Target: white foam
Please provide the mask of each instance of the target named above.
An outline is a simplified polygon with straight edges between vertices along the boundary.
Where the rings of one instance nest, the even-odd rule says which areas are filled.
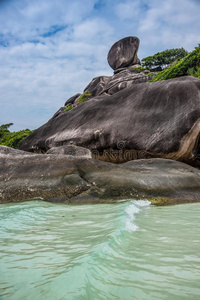
[[[136,213],[137,214],[140,213],[143,207],[146,207],[150,206],[151,202],[147,200],[132,200],[130,204],[126,207],[125,212],[126,212],[125,229],[126,231],[131,232],[135,231],[139,228],[138,227],[134,222]]]

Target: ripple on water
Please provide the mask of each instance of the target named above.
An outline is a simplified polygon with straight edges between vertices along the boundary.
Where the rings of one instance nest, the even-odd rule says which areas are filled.
[[[77,206],[56,205],[39,201],[4,205],[0,206],[0,239],[1,243],[0,262],[0,300],[34,299],[117,299],[199,299],[200,291],[199,283],[200,273],[200,204],[191,204],[166,207],[156,207],[150,206],[148,201],[138,201],[134,200],[112,204],[108,204]]]

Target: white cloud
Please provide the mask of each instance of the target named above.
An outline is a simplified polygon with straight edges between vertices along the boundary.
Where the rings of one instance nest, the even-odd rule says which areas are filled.
[[[1,64],[0,79],[0,88],[1,90],[0,101],[3,107],[0,112],[0,123],[14,122],[13,129],[19,129],[22,123],[27,127],[33,128],[37,127],[46,121],[62,106],[67,99],[77,92],[81,92],[94,76],[101,75],[98,71],[107,74],[112,72],[107,65],[106,58],[107,52],[107,48],[105,44],[109,41],[109,36],[112,31],[108,24],[101,18],[94,19],[88,15],[93,8],[94,1],[57,1],[43,1],[41,5],[38,0],[31,1],[12,1],[11,6],[0,13],[3,18],[4,24],[2,32],[5,34],[10,46],[6,47],[0,47]],[[48,32],[54,27],[58,28],[62,25],[64,29],[54,34],[48,34]],[[8,22],[7,17],[12,17],[13,22]],[[47,33],[44,37],[42,33]],[[35,39],[37,43],[31,41]]]
[[[137,36],[141,39],[139,54],[140,58],[153,54],[166,48],[183,47],[191,51],[199,42],[199,22],[200,2],[193,0],[177,0],[175,5],[174,0],[111,0],[107,1],[89,0],[41,0],[12,0],[0,2],[0,92],[0,124],[13,122],[15,130],[26,128],[37,128],[49,119],[64,103],[70,97],[76,93],[81,92],[93,77],[100,75],[111,75],[112,71],[107,63],[107,53],[114,42],[121,38],[131,35]]]
[[[141,17],[142,9],[141,5],[141,1],[137,0],[133,1],[127,0],[129,1],[126,1],[119,3],[115,6],[115,12],[119,19],[123,21],[129,19],[133,20],[133,21],[137,20]]]
[[[65,25],[76,24],[80,22],[91,12],[92,12],[95,0],[86,0],[88,1],[75,0],[71,1],[67,0],[66,1],[62,0],[58,1],[52,0],[41,0],[43,1],[35,0],[30,1],[28,0],[13,0],[11,1],[7,1],[2,10],[0,10],[0,15],[1,23],[0,28],[2,33],[7,34],[11,33],[19,39],[28,38],[33,38],[40,34],[44,33],[52,26],[60,26]]]
[[[184,47],[190,51],[199,43],[200,37],[198,28],[200,28],[200,2],[198,6],[195,1],[187,0],[177,0],[176,3],[172,0],[165,1],[163,0],[149,0],[149,8],[146,12],[141,21],[139,25],[139,33],[143,40],[144,45],[150,45],[150,48],[154,49],[156,45],[160,44],[160,51],[164,48]]]
[[[78,40],[86,42],[91,44],[95,44],[104,41],[108,41],[108,37],[113,33],[113,30],[106,20],[102,18],[96,18],[94,19],[88,19],[79,24],[77,24],[74,28],[74,32],[73,36],[75,40]]]

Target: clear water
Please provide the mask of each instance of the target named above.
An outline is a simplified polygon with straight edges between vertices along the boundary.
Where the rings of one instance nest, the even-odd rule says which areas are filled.
[[[0,205],[0,299],[12,300],[46,299],[50,300],[67,299],[101,299],[105,300],[120,299],[126,300],[133,299],[171,299],[200,299],[200,204],[189,204],[165,207],[156,207],[150,206],[148,201],[131,201],[112,204],[75,206],[59,205],[36,201],[17,204]]]

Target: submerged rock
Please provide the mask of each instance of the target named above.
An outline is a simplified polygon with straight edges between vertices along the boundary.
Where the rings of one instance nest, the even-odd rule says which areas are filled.
[[[117,201],[121,199],[140,199],[147,198],[155,204],[169,204],[200,201],[200,171],[183,163],[170,160],[158,159],[152,159],[132,161],[120,165],[103,162],[88,158],[52,154],[18,155],[10,155],[2,154],[0,157],[0,203],[16,202],[28,200],[42,199],[47,201],[77,204],[82,203],[97,203]]]

